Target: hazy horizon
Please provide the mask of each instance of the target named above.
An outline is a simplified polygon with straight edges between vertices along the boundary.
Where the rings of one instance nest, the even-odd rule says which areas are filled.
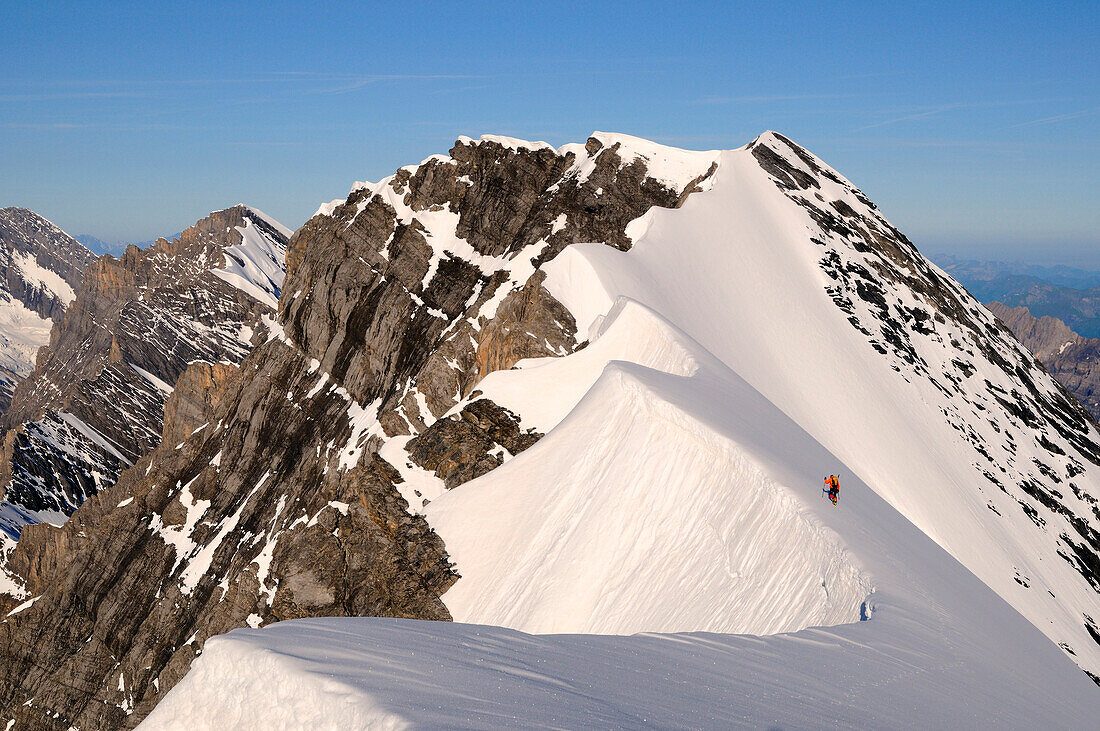
[[[346,195],[355,180],[378,180],[400,167],[449,150],[458,135],[504,134],[558,145],[583,140],[595,129],[627,133],[690,149],[738,148],[766,129],[776,129],[814,152],[859,186],[921,250],[978,258],[1076,262],[1100,267],[1100,82],[1096,9],[1088,3],[998,8],[963,2],[943,8],[855,3],[838,10],[812,3],[751,8],[722,4],[566,3],[548,7],[511,4],[436,5],[412,13],[384,5],[319,10],[290,3],[229,3],[216,6],[10,2],[0,7],[7,67],[0,79],[0,141],[0,204],[30,207],[73,234],[89,234],[105,241],[143,241],[185,228],[206,214],[243,201],[296,228],[323,202]]]

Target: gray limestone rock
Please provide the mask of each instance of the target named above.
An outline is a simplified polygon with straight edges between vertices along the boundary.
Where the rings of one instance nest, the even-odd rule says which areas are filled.
[[[76,292],[76,300],[52,329],[49,347],[40,350],[37,367],[15,391],[6,418],[8,432],[0,452],[0,494],[9,508],[27,520],[4,521],[4,531],[16,538],[24,521],[55,520],[74,511],[87,497],[115,482],[122,471],[160,443],[166,398],[182,372],[194,361],[238,363],[251,348],[250,334],[271,307],[217,274],[242,241],[246,228],[265,239],[281,258],[287,236],[265,217],[242,205],[210,214],[172,241],[161,239],[146,251],[130,245],[120,260],[106,255],[91,262]]]
[[[208,637],[238,627],[306,616],[369,615],[448,619],[441,596],[456,578],[440,539],[408,505],[398,489],[402,473],[377,453],[394,435],[417,435],[415,451],[427,463],[453,463],[449,485],[475,475],[526,448],[539,436],[519,429],[518,418],[485,399],[466,404],[455,417],[439,418],[466,398],[482,376],[528,357],[566,354],[577,347],[575,322],[545,288],[539,267],[571,243],[593,240],[628,249],[627,224],[655,205],[675,207],[713,167],[680,191],[647,175],[646,159],[593,138],[584,153],[510,147],[495,141],[459,142],[450,153],[403,170],[377,186],[357,188],[344,203],[311,218],[291,239],[277,321],[256,334],[257,347],[233,370],[187,373],[180,379],[162,432],[173,437],[122,473],[118,483],[86,501],[63,527],[31,526],[11,555],[8,567],[36,601],[0,625],[0,711],[28,728],[113,728],[134,726],[181,677]],[[0,597],[1,613],[21,598]]]
[[[1100,339],[1082,337],[1068,327],[1060,320],[1047,316],[1035,318],[1026,307],[1009,307],[998,302],[993,302],[986,305],[1043,364],[1055,379],[1074,395],[1095,420],[1100,420]]]
[[[7,411],[16,386],[33,370],[35,363],[35,350],[41,343],[31,331],[41,331],[44,337],[49,321],[59,319],[70,303],[72,290],[78,287],[84,270],[96,258],[89,250],[49,221],[26,208],[0,208],[0,418]]]

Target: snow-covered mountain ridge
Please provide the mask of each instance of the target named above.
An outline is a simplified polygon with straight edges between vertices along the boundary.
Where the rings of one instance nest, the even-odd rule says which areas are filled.
[[[653,209],[625,229],[634,244],[625,253],[598,243],[573,245],[544,266],[546,290],[571,313],[590,344],[570,355],[529,360],[491,374],[414,440],[391,439],[378,451],[405,473],[398,487],[442,538],[461,577],[442,597],[456,620],[494,626],[424,627],[343,620],[291,623],[214,639],[190,675],[149,719],[150,729],[181,718],[201,725],[215,707],[212,724],[335,719],[329,699],[346,698],[341,722],[484,728],[512,724],[657,726],[867,724],[892,727],[1002,724],[1080,727],[1100,706],[1096,690],[1040,630],[1088,669],[1097,655],[1089,625],[1096,594],[1078,550],[1089,554],[1096,428],[984,309],[927,263],[850,184],[780,135],[766,135],[744,149],[716,154],[717,172],[677,210]],[[487,400],[515,415],[518,430],[546,435],[489,473],[447,490],[448,458],[418,471],[418,440],[471,422],[468,409]],[[498,626],[539,633],[722,632],[719,636],[674,634],[600,637],[508,634]],[[820,475],[841,472],[844,486],[839,510],[821,498]],[[272,708],[272,693],[299,682],[317,691],[299,695],[286,714]],[[263,656],[264,674],[240,676],[244,659]],[[407,682],[419,676],[434,680],[413,692]],[[1068,498],[1054,480],[1075,481]]]
[[[627,296],[677,323],[840,457],[857,475],[874,475],[879,493],[1043,628],[1095,673],[1097,654],[1095,604],[1100,586],[1095,478],[1100,453],[1095,425],[989,313],[922,257],[850,183],[808,153],[779,135],[765,135],[743,150],[722,154],[715,179],[727,182],[727,194],[701,193],[674,214],[655,209],[627,229],[637,245],[624,255],[597,244],[573,245],[546,266],[546,288],[575,315],[579,331],[598,324],[620,296]],[[543,433],[553,428],[600,372],[598,368],[567,387],[588,351],[534,368],[493,374],[480,383],[469,401],[486,397],[519,415],[522,427]],[[449,596],[462,595],[464,586],[488,604],[481,581],[459,582]],[[709,202],[729,212],[693,217],[686,213]],[[443,491],[422,480],[414,489],[433,498]],[[497,615],[459,614],[473,621],[501,621]],[[719,629],[706,623],[649,629]],[[515,560],[515,552],[489,547],[486,551]],[[453,555],[458,538],[440,530]],[[581,625],[555,624],[555,631],[584,630]],[[539,582],[515,576],[516,585],[540,586]],[[495,605],[503,608],[510,594],[502,592]],[[1036,555],[1060,559],[1042,565]],[[958,513],[985,518],[956,520]]]
[[[150,725],[324,722],[483,726],[501,722],[575,725],[594,718],[620,725],[664,724],[859,723],[943,723],[1079,724],[1099,707],[1095,687],[1046,636],[1066,644],[1085,668],[1096,667],[1086,615],[1097,594],[1074,557],[1096,523],[1088,498],[1096,492],[1095,428],[985,311],[922,259],[858,191],[813,156],[774,133],[736,151],[688,153],[623,136],[595,134],[586,144],[554,148],[503,138],[469,140],[321,209],[291,240],[278,316],[182,445],[163,445],[82,506],[63,528],[29,527],[10,561],[28,596],[0,625],[0,706],[9,718],[39,726],[133,726],[202,658],[150,719]],[[309,617],[359,614],[502,624],[518,630],[612,633],[598,638],[539,638],[500,629],[339,619],[284,624],[207,641],[230,629]],[[822,500],[821,475],[842,473],[841,507]],[[266,693],[301,683],[317,690],[284,705]],[[257,676],[243,670],[256,657],[266,658]]]

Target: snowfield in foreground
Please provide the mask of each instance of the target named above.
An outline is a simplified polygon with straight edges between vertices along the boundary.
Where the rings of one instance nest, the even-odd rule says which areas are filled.
[[[462,524],[478,527],[450,546],[466,575],[446,597],[455,615],[545,631],[572,625],[591,631],[699,624],[753,628],[761,636],[797,626],[798,632],[755,637],[742,634],[532,635],[499,627],[366,618],[291,621],[212,639],[192,669],[141,728],[489,728],[513,725],[560,727],[815,727],[827,724],[881,727],[1033,726],[1079,727],[1100,710],[1100,696],[1089,679],[1034,627],[855,477],[846,480],[841,511],[817,497],[816,465],[840,463],[757,393],[703,353],[693,355],[694,375],[673,375],[621,361],[606,369],[575,410],[546,438],[499,469],[437,500],[435,522],[446,535],[456,536]],[[637,334],[641,322],[670,334],[636,303],[622,302],[602,337],[614,341],[618,322]],[[577,458],[608,431],[617,437],[601,460]],[[850,551],[877,584],[872,594]],[[729,490],[728,499],[715,503],[721,483]]]
[[[903,643],[869,646],[875,622],[768,637],[713,634],[532,635],[497,627],[380,618],[328,619],[285,621],[260,630],[239,630],[211,640],[189,674],[139,727],[145,731],[237,729],[243,731],[509,727],[590,728],[818,728],[822,727],[907,728],[1017,727],[1083,728],[1098,710],[1080,671],[1063,690],[1049,693],[1045,681],[1066,667],[1045,652],[1026,671],[995,665],[1013,653],[997,654],[980,663],[982,672],[974,676],[973,653],[982,649],[959,632],[946,633],[951,650],[899,647]]]
[[[813,216],[827,206],[886,231],[887,223],[850,184],[774,135],[764,135],[770,153],[754,156],[751,147],[714,155],[719,167],[709,190],[690,195],[680,210],[652,210],[628,229],[635,246],[625,253],[600,244],[576,244],[548,265],[547,289],[572,312],[591,344],[567,357],[529,361],[486,377],[475,392],[511,410],[547,436],[490,473],[435,497],[424,511],[463,576],[443,598],[458,624],[379,619],[317,619],[281,623],[211,639],[189,673],[148,718],[142,728],[557,727],[1087,727],[1100,717],[1100,691],[1056,643],[1066,643],[1085,668],[1100,657],[1082,616],[1097,600],[1084,575],[1056,555],[1060,514],[1041,525],[1024,512],[1022,486],[1057,468],[1095,495],[1098,470],[1077,465],[1068,431],[1029,433],[990,394],[1015,392],[1026,379],[1023,350],[1001,336],[990,315],[905,248],[879,261]],[[955,297],[1001,355],[991,356],[943,298],[935,327],[916,290],[898,283],[920,275],[934,298]],[[765,167],[818,177],[816,200],[780,189]],[[1060,397],[1049,377],[1031,383],[1037,410]],[[822,475],[843,476],[839,509],[822,499]],[[861,290],[843,278],[878,271]]]
[[[873,584],[831,530],[800,499],[819,489],[816,466],[839,464],[742,381],[683,334],[636,302],[623,300],[609,314],[604,329],[589,347],[565,359],[546,359],[536,368],[495,373],[480,384],[487,395],[511,409],[525,396],[540,427],[554,427],[544,439],[491,474],[440,497],[428,509],[429,522],[439,531],[463,577],[443,598],[456,620],[506,626],[530,632],[586,632],[620,634],[648,631],[704,631],[767,634],[858,620]],[[578,401],[579,405],[560,422],[547,408]]]

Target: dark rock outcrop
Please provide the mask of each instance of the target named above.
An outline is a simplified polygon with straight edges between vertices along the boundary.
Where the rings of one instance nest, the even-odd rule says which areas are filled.
[[[84,270],[96,258],[89,250],[49,221],[25,208],[0,208],[0,418],[4,415],[10,404],[14,388],[34,369],[35,351],[47,341],[50,321],[59,319],[72,300]]]
[[[145,251],[130,246],[120,260],[106,255],[90,264],[70,310],[53,328],[49,346],[40,351],[36,370],[16,389],[6,419],[9,430],[0,453],[0,496],[20,512],[54,522],[76,509],[91,494],[116,481],[120,473],[160,443],[165,399],[188,364],[197,361],[238,363],[251,348],[249,339],[261,316],[273,309],[221,269],[227,260],[238,264],[236,251],[260,240],[281,257],[287,238],[277,225],[242,205],[209,215],[174,241],[161,240]],[[4,531],[15,538],[21,527],[14,521],[4,521]]]
[[[654,205],[677,206],[715,168],[704,166],[687,185],[670,185],[648,175],[647,158],[606,137],[560,151],[505,140],[459,141],[448,157],[436,156],[373,186],[359,188],[343,203],[311,219],[291,238],[278,322],[268,324],[266,337],[223,382],[211,374],[220,396],[206,398],[203,373],[180,379],[198,390],[174,395],[165,435],[190,435],[178,446],[166,442],[125,472],[117,483],[86,502],[63,527],[30,526],[10,558],[9,567],[35,601],[0,623],[0,711],[23,728],[115,728],[134,726],[183,674],[207,637],[238,627],[303,616],[374,615],[447,619],[440,596],[456,578],[439,539],[401,496],[402,469],[378,453],[387,446],[424,433],[418,452],[425,461],[443,461],[452,444],[426,432],[490,370],[511,367],[519,358],[566,353],[577,347],[576,324],[543,286],[538,267],[573,242],[602,241],[627,249],[626,225]],[[478,464],[522,449],[538,436],[526,433],[499,406],[474,402],[436,431],[458,425],[476,438],[459,462]]]
[[[449,489],[489,472],[503,463],[505,454],[499,450],[504,449],[509,457],[520,453],[536,442],[542,435],[531,430],[521,431],[517,416],[488,399],[482,398],[467,404],[456,416],[441,418],[407,444],[409,456],[418,465],[435,473]]]

